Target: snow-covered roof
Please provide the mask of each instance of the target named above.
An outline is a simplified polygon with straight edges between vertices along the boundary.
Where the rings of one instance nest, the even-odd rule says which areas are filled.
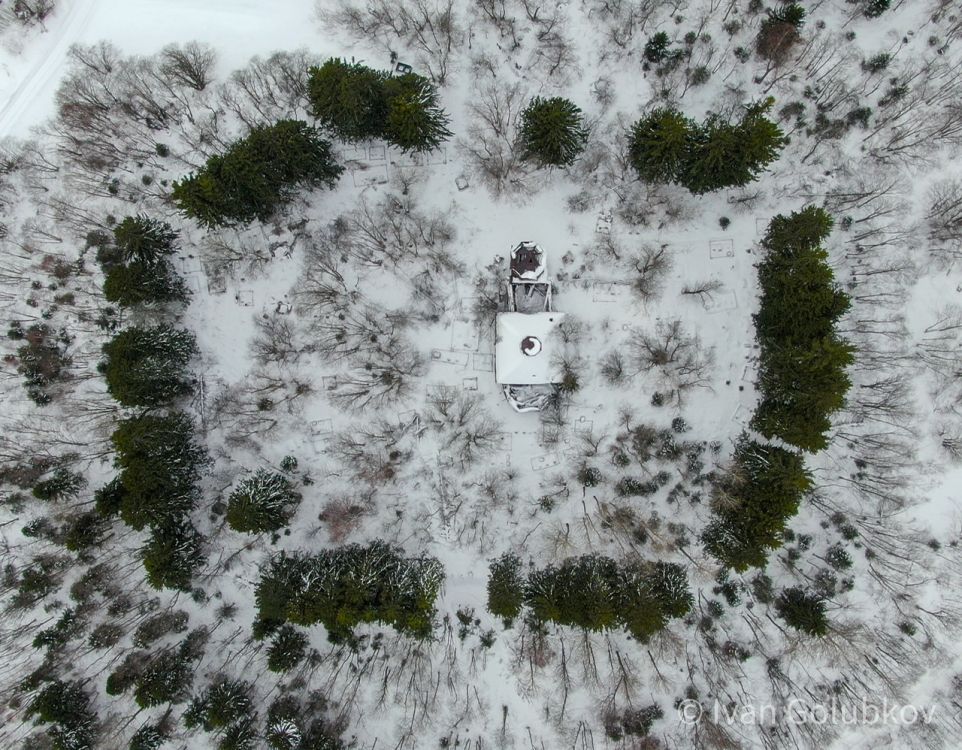
[[[544,254],[541,248],[534,242],[525,241],[520,243],[511,251],[510,262],[510,270],[512,283],[534,283],[543,281],[546,274],[546,267],[544,261]]]
[[[543,384],[560,382],[562,378],[552,355],[558,344],[553,331],[564,318],[564,313],[544,312],[530,314],[506,312],[498,314],[496,328],[495,361],[496,382],[500,384]]]

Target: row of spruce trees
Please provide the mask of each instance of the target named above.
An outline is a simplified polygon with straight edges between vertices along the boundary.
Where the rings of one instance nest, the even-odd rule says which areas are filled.
[[[845,369],[853,360],[853,347],[836,333],[837,320],[849,309],[850,299],[837,285],[825,251],[820,245],[832,228],[832,218],[821,208],[810,206],[788,216],[774,217],[761,244],[766,254],[758,266],[761,295],[759,310],[754,319],[760,349],[759,386],[761,397],[751,423],[758,432],[795,449],[741,437],[736,446],[730,471],[716,486],[712,519],[701,538],[707,550],[725,565],[739,571],[766,565],[769,551],[782,546],[787,522],[797,513],[800,501],[813,484],[802,451],[816,452],[827,446],[832,414],[843,406],[850,381]],[[828,627],[822,598],[799,587],[784,590],[775,603],[777,611],[790,625],[813,635],[823,635]]]
[[[155,325],[141,324],[122,329],[104,347],[100,368],[112,397],[129,410],[131,415],[120,421],[111,437],[119,474],[95,493],[95,508],[105,518],[117,513],[124,522],[137,530],[150,529],[150,539],[141,553],[149,584],[157,588],[189,589],[192,575],[203,559],[202,538],[190,521],[190,514],[198,502],[200,472],[207,459],[205,450],[196,442],[193,420],[173,405],[195,391],[188,367],[198,350],[192,333],[161,322]],[[143,215],[126,218],[115,227],[112,235],[99,238],[97,256],[105,272],[104,292],[108,300],[138,313],[140,320],[147,320],[173,304],[186,302],[188,292],[169,259],[175,251],[176,236],[169,224]]]
[[[344,170],[333,158],[331,143],[322,136],[322,131],[348,143],[380,138],[409,153],[434,150],[451,137],[450,118],[440,105],[436,87],[427,79],[412,72],[397,76],[360,64],[333,58],[309,71],[308,95],[310,112],[321,129],[299,120],[285,120],[251,129],[247,136],[234,142],[223,154],[212,156],[200,170],[173,184],[173,199],[184,213],[210,228],[267,219],[302,187],[332,187]],[[766,117],[774,102],[772,98],[750,105],[737,123],[712,115],[700,124],[673,108],[658,108],[636,122],[629,133],[628,159],[642,181],[680,184],[697,194],[750,183],[776,158],[787,141],[778,126]],[[567,167],[574,163],[587,146],[589,130],[583,111],[569,99],[533,97],[519,114],[516,145],[520,158],[539,167]],[[145,268],[135,266],[129,273],[143,273]]]
[[[693,601],[684,569],[675,563],[634,561],[621,564],[610,558],[595,554],[569,558],[558,565],[550,565],[523,576],[520,559],[516,555],[507,554],[491,562],[487,589],[489,610],[509,623],[524,611],[528,622],[542,626],[548,622],[596,631],[622,627],[640,641],[646,641],[665,626],[669,619],[685,616],[692,607]]]
[[[433,625],[434,603],[444,579],[444,569],[437,559],[427,556],[403,558],[400,550],[377,539],[366,546],[353,544],[322,551],[314,555],[282,553],[271,559],[258,584],[256,594],[260,631],[271,631],[286,622],[306,626],[323,623],[332,642],[349,639],[355,626],[362,623],[381,622],[421,639],[430,635]]]

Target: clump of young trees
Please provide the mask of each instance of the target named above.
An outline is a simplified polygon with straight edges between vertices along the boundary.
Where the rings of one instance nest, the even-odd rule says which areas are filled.
[[[285,622],[308,626],[320,623],[324,625],[332,642],[350,639],[354,625],[369,622],[380,622],[391,625],[400,631],[419,638],[427,637],[431,631],[435,600],[444,579],[443,565],[436,559],[428,556],[404,558],[399,550],[379,539],[366,546],[352,545],[323,551],[315,555],[281,553],[271,559],[256,588],[256,601],[261,622],[279,625]]]
[[[628,159],[643,181],[680,184],[697,194],[749,184],[776,159],[787,141],[778,125],[765,117],[775,103],[773,98],[748,105],[739,122],[729,122],[716,115],[711,115],[700,124],[673,108],[658,108],[636,122],[629,133]]]
[[[812,484],[801,454],[779,447],[760,443],[743,437],[736,446],[730,470],[716,485],[713,501],[714,516],[702,536],[706,550],[725,565],[739,571],[752,567],[765,567],[768,551],[781,547],[786,522],[797,513],[801,498]]]
[[[18,373],[23,376],[25,389],[30,400],[39,406],[43,406],[51,402],[53,398],[51,387],[56,383],[65,379],[68,375],[72,360],[68,353],[68,347],[72,340],[65,330],[58,332],[43,322],[35,323],[24,329],[22,323],[14,320],[7,334],[10,339],[24,342],[17,350]]]
[[[212,156],[201,169],[174,184],[172,195],[175,202],[184,213],[209,228],[248,223],[255,220],[265,221],[290,200],[300,188],[322,186],[333,187],[344,169],[334,161],[330,143],[322,138],[317,130],[304,122],[296,120],[282,120],[272,125],[253,127],[247,136],[232,143],[224,154]]]
[[[762,292],[759,311],[754,317],[760,352],[758,384],[761,395],[751,426],[767,437],[777,437],[806,451],[815,452],[827,447],[831,415],[843,406],[851,382],[845,370],[853,361],[854,347],[836,333],[836,323],[850,306],[849,297],[835,284],[833,272],[827,261],[827,252],[818,244],[831,232],[832,218],[821,208],[810,206],[788,216],[775,216],[761,244],[766,255],[757,268]]]
[[[349,63],[337,58],[330,58],[323,65],[310,69],[309,94],[313,115],[338,138],[350,142],[372,139],[384,139],[406,152],[423,152],[435,149],[453,134],[448,128],[449,118],[440,105],[436,88],[428,79],[413,72],[394,77],[388,73],[357,63]]]
[[[684,569],[673,563],[632,560],[621,564],[610,558],[595,554],[569,558],[557,566],[553,565],[531,572],[526,580],[522,578],[518,557],[508,554],[492,562],[488,586],[488,606],[490,611],[510,621],[519,615],[525,606],[532,620],[542,623],[549,622],[596,631],[622,627],[638,640],[645,641],[665,627],[669,619],[685,616],[694,602]]]

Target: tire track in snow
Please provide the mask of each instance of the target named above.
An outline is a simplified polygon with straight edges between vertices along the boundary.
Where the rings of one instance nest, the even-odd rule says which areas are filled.
[[[26,53],[36,56],[36,63],[25,73],[23,78],[0,109],[0,136],[8,135],[33,104],[36,94],[47,89],[52,79],[62,72],[69,47],[83,32],[92,18],[99,0],[73,0],[63,16],[51,18],[52,28],[47,39],[47,50],[32,49]]]

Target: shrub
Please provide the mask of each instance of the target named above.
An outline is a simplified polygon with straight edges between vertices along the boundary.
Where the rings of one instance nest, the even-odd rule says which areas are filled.
[[[792,50],[800,39],[799,31],[804,22],[805,10],[797,3],[789,3],[769,12],[769,16],[762,24],[756,42],[756,50],[760,56],[778,65],[784,63],[788,58]]]
[[[133,645],[139,648],[144,648],[170,633],[181,633],[186,630],[189,617],[187,613],[181,610],[160,612],[147,618],[138,625],[133,637]]]
[[[70,340],[64,331],[58,334],[44,323],[35,323],[24,331],[19,323],[15,323],[8,334],[12,338],[26,341],[17,351],[18,371],[24,378],[24,384],[28,397],[35,403],[42,406],[48,404],[52,398],[48,389],[53,383],[66,378],[72,361],[66,352]]]

